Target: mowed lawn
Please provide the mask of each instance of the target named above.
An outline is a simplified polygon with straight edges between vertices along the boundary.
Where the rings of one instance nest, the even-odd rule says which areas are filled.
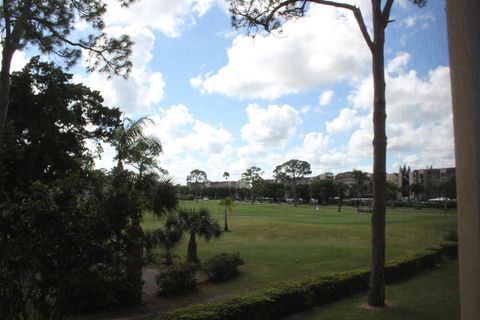
[[[198,240],[199,258],[203,261],[216,254],[223,252],[239,252],[246,264],[240,268],[241,275],[227,283],[203,286],[186,300],[203,301],[209,297],[215,298],[247,293],[316,275],[359,268],[368,268],[370,252],[370,213],[357,213],[355,208],[343,207],[341,213],[337,213],[337,207],[322,207],[317,211],[315,206],[302,205],[297,207],[285,204],[274,204],[237,202],[233,212],[228,218],[228,224],[231,231],[225,234],[219,239],[210,241]],[[449,230],[456,230],[456,212],[451,210],[445,215],[441,210],[404,208],[396,208],[387,210],[387,260],[396,257],[412,255],[424,249],[438,245]],[[218,205],[218,201],[181,201],[181,207],[207,207],[218,220],[223,230],[223,212]],[[161,221],[151,215],[146,215],[143,225],[144,229],[153,229],[161,225]],[[187,241],[185,239],[175,251],[181,260],[185,259]]]

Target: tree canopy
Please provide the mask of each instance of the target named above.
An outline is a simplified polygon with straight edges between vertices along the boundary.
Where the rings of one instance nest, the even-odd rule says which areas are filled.
[[[132,66],[130,59],[132,42],[126,34],[117,38],[109,37],[104,31],[105,25],[103,18],[107,8],[106,2],[101,0],[68,1],[62,0],[48,0],[44,1],[26,0],[4,0],[0,8],[0,33],[2,48],[2,61],[0,75],[0,133],[4,127],[8,108],[9,96],[9,81],[11,61],[15,52],[26,47],[35,48],[43,54],[53,54],[63,59],[67,67],[74,65],[81,57],[83,52],[87,52],[87,71],[98,71],[127,76]],[[79,22],[84,22],[90,27],[91,33],[83,37],[75,29],[75,25]],[[123,6],[127,6],[136,0],[116,0]]]
[[[308,175],[312,173],[310,164],[305,161],[296,159],[292,159],[276,167],[273,172],[276,179],[286,182],[291,182],[294,194],[294,199],[295,207],[297,204],[298,197],[297,190],[297,184],[298,180],[302,178],[306,175]]]

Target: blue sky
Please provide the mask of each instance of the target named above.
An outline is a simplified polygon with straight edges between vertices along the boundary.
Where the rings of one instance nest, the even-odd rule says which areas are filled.
[[[161,140],[164,147],[161,163],[179,183],[185,183],[186,174],[197,168],[206,171],[210,180],[222,180],[223,171],[228,171],[234,181],[247,168],[254,165],[263,168],[265,178],[270,178],[274,167],[292,158],[310,161],[314,175],[328,171],[336,173],[356,168],[371,172],[372,160],[371,96],[370,55],[350,12],[313,4],[305,17],[285,24],[282,35],[259,34],[255,39],[247,38],[242,31],[233,31],[226,3],[221,0],[142,0],[127,10],[121,9],[111,0],[106,18],[108,32],[112,34],[129,34],[135,42],[133,57],[134,69],[130,78],[108,80],[104,75],[84,73],[81,68],[75,68],[75,80],[101,91],[108,105],[120,107],[129,117],[150,116],[156,123],[146,131]],[[453,137],[444,0],[430,0],[425,8],[419,9],[406,0],[397,0],[392,12],[393,23],[388,26],[386,44],[387,98],[388,172],[395,172],[402,163],[414,168],[454,166]],[[113,150],[106,145],[104,155],[97,165],[108,168],[112,166]],[[369,0],[357,0],[368,24],[370,20]],[[21,53],[15,63],[21,65]]]

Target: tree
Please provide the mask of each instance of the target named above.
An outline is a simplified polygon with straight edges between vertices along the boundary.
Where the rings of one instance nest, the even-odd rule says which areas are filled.
[[[162,152],[162,146],[158,140],[152,143],[148,143],[148,142],[142,139],[136,143],[131,147],[126,159],[124,161],[134,167],[138,172],[140,179],[142,178],[144,173],[150,171],[157,170],[162,173],[169,172],[164,169],[160,167],[159,162],[157,158]]]
[[[357,198],[356,202],[357,206],[357,210],[359,210],[360,203],[359,199],[366,188],[367,187],[368,177],[366,173],[361,171],[362,170],[354,170],[352,171],[354,178],[354,190],[353,188],[354,193],[354,197]]]
[[[242,173],[241,178],[241,180],[247,183],[250,187],[251,204],[253,205],[254,202],[257,194],[260,188],[260,185],[262,181],[263,180],[261,176],[263,172],[260,167],[252,166]]]
[[[154,121],[147,117],[142,117],[136,120],[133,120],[129,118],[125,118],[120,126],[118,126],[114,133],[113,140],[113,145],[116,150],[117,169],[123,170],[123,162],[136,163],[135,159],[139,161],[142,156],[137,157],[137,153],[143,150],[143,152],[147,152],[158,155],[162,152],[162,147],[160,142],[157,138],[144,136],[144,128],[149,124],[153,125]],[[139,170],[139,174],[144,172]],[[144,156],[141,160],[145,161]],[[143,171],[146,168],[142,168]]]
[[[274,182],[264,182],[259,192],[260,196],[269,198],[274,202],[280,202],[285,196],[285,189],[283,184]]]
[[[310,192],[312,197],[317,199],[317,203],[320,204],[324,204],[326,200],[330,198],[335,196],[335,185],[333,180],[325,179],[319,179],[321,180],[316,180],[311,183],[310,186]]]
[[[335,183],[335,191],[338,198],[338,202],[339,204],[337,212],[341,212],[341,210],[343,203],[343,199],[348,189],[348,185],[342,182],[338,181],[336,182]]]
[[[103,105],[103,99],[98,91],[93,91],[81,84],[70,83],[72,76],[51,63],[40,62],[38,57],[34,57],[20,72],[12,73],[11,80],[10,108],[7,116],[9,124],[3,132],[4,139],[0,145],[0,188],[12,193],[16,189],[28,189],[33,181],[39,180],[46,183],[92,166],[94,154],[87,148],[86,141],[92,141],[99,146],[101,142],[108,142],[112,139],[114,130],[120,123],[120,111],[116,108],[109,108]]]
[[[199,261],[197,253],[197,249],[196,236],[201,237],[208,241],[214,238],[219,238],[222,233],[218,222],[212,218],[208,209],[204,208],[197,209],[195,208],[183,208],[178,211],[178,215],[185,229],[190,232],[186,259],[187,263],[198,263]]]
[[[401,188],[394,183],[389,181],[387,181],[387,190],[388,198],[391,202],[391,207],[394,208],[395,208],[395,202],[397,199],[397,195],[401,190]]]
[[[201,184],[203,184],[208,181],[206,172],[202,170],[197,169],[193,169],[187,177],[186,179],[187,183],[191,183],[193,185],[194,193],[196,193],[196,196],[200,196],[200,188]]]
[[[178,217],[178,216],[172,213],[167,214],[162,227],[154,230],[149,230],[145,232],[145,240],[147,252],[150,252],[153,248],[158,247],[162,247],[165,251],[165,265],[173,265],[173,258],[172,251],[176,245],[178,245],[183,236],[183,230],[181,222]]]
[[[132,43],[127,35],[123,35],[118,38],[109,38],[104,31],[105,25],[102,18],[106,11],[106,2],[101,0],[70,1],[56,0],[39,1],[27,0],[23,1],[15,0],[4,0],[1,6],[0,23],[1,29],[2,61],[0,73],[0,134],[4,129],[8,108],[10,92],[10,69],[13,56],[16,51],[29,47],[34,47],[44,54],[53,54],[63,59],[68,67],[73,65],[81,58],[83,49],[88,53],[88,71],[96,70],[127,76],[132,66],[130,59]],[[81,21],[89,25],[92,32],[83,38],[79,38],[77,33],[73,33],[76,24]],[[130,4],[135,0],[116,0],[124,7]]]
[[[219,202],[219,206],[223,208],[224,210],[224,231],[227,232],[229,231],[227,220],[227,210],[230,215],[233,212],[234,204],[233,200],[229,197],[225,197]]]
[[[409,195],[409,189],[408,191],[409,183],[410,172],[411,172],[410,166],[409,166],[404,165],[399,167],[399,172],[401,180],[401,187],[402,197],[408,197]]]
[[[356,19],[362,36],[371,52],[374,94],[373,101],[373,183],[374,192],[372,222],[372,247],[370,287],[368,302],[371,306],[381,307],[385,305],[385,234],[386,194],[386,148],[387,142],[386,133],[385,64],[384,59],[385,31],[389,23],[391,10],[395,0],[371,0],[372,16],[372,36],[364,21],[362,13],[359,7],[339,1],[323,0],[231,0],[232,25],[236,28],[246,28],[248,32],[257,31],[259,26],[269,32],[280,28],[283,22],[293,18],[302,17],[307,9],[307,4],[316,4],[340,8],[350,11]],[[415,5],[422,7],[426,4],[427,0],[411,0]]]
[[[297,206],[298,199],[297,188],[297,181],[307,175],[311,174],[311,167],[309,163],[305,161],[294,159],[292,159],[276,167],[273,172],[275,178],[292,184],[293,191],[294,195],[294,205]]]

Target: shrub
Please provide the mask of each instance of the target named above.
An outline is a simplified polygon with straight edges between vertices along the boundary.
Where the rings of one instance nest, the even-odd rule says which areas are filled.
[[[162,267],[156,277],[156,282],[158,286],[157,295],[162,296],[169,296],[184,292],[191,289],[195,288],[196,284],[196,281],[194,277],[196,269],[195,266],[188,264],[180,263],[180,264]]]
[[[221,253],[221,254],[214,256],[206,261],[203,266],[204,271],[207,273],[211,280],[216,281],[225,281],[230,279],[238,273],[238,266],[245,264],[243,260],[238,253],[232,254],[225,253]]]
[[[451,230],[444,236],[444,240],[447,241],[457,242],[458,240],[458,236],[457,231],[453,230]]]
[[[348,272],[335,273],[328,276],[324,276],[267,290],[261,293],[239,296],[215,303],[195,305],[185,308],[172,311],[160,316],[156,320],[239,320],[244,319],[257,320],[280,319],[297,312],[302,311],[314,305],[322,305],[368,289],[370,272],[366,270],[355,270]],[[386,276],[389,283],[410,277],[436,264],[444,253],[457,249],[455,244],[445,244],[412,257],[390,261],[386,264]]]

